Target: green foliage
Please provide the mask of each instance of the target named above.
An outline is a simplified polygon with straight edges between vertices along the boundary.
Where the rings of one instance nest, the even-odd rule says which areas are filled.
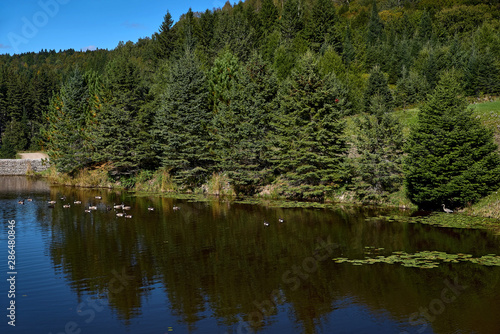
[[[102,111],[98,116],[99,123],[95,133],[96,150],[94,157],[97,162],[106,163],[111,163],[112,167],[110,174],[118,176],[135,174],[141,169],[154,168],[154,155],[151,150],[152,138],[149,130],[152,120],[151,114],[142,108],[147,103],[147,88],[141,83],[138,65],[133,58],[121,55],[109,63],[106,70],[105,93],[105,103]]]
[[[404,109],[409,105],[417,103],[423,101],[429,91],[429,86],[425,78],[416,71],[412,70],[408,73],[406,69],[404,69],[402,78],[399,79],[396,84],[395,95],[395,101],[397,105],[403,107]]]
[[[339,52],[341,49],[341,40],[335,28],[338,19],[337,18],[336,11],[332,1],[328,0],[315,0],[311,10],[311,17],[309,21],[307,33],[313,50],[319,50],[325,43],[334,46]]]
[[[273,154],[273,159],[284,182],[281,191],[286,197],[301,199],[323,199],[340,186],[346,176],[344,163],[346,150],[346,144],[343,138],[344,124],[341,118],[349,112],[350,105],[347,99],[347,92],[333,74],[323,79],[319,74],[317,61],[311,53],[307,53],[302,59],[283,88],[279,95],[280,110],[275,119],[277,130],[275,141],[276,145]]]
[[[25,124],[21,121],[17,121],[14,119],[7,125],[1,139],[0,154],[0,158],[5,159],[11,159],[15,158],[17,152],[21,151],[26,149],[27,143],[26,128]]]
[[[54,95],[50,102],[49,108],[44,115],[48,122],[43,134],[45,139],[46,148],[52,164],[54,164],[59,172],[74,174],[79,170],[92,164],[92,156],[94,152],[92,133],[96,115],[96,100],[100,98],[99,83],[99,79],[95,73],[83,73],[76,69],[61,88],[59,94]]]
[[[282,36],[287,40],[293,40],[304,28],[304,11],[301,7],[300,0],[289,0],[284,2],[280,23],[280,27]]]
[[[231,100],[230,97],[230,92],[233,86],[237,84],[239,76],[239,60],[229,51],[227,51],[215,59],[214,63],[208,74],[208,85],[210,93],[210,98],[212,106],[214,112],[217,113],[221,105],[229,105]]]
[[[192,189],[201,185],[209,174],[213,158],[209,150],[208,139],[208,128],[212,115],[209,106],[208,86],[205,74],[201,71],[199,63],[192,53],[187,52],[183,57],[172,63],[171,67],[165,74],[166,86],[163,94],[159,98],[159,108],[155,116],[152,132],[154,137],[153,147],[163,166],[179,185]]]
[[[236,193],[250,195],[254,194],[260,186],[263,186],[270,167],[268,159],[269,151],[268,141],[272,131],[271,121],[275,105],[274,101],[278,87],[276,77],[269,64],[265,63],[259,55],[254,54],[246,65],[242,68],[241,81],[234,85],[230,92],[231,104],[222,104],[219,112],[215,114],[212,123],[212,137],[216,148],[217,162],[217,171],[227,172]]]
[[[464,206],[475,202],[481,197],[498,188],[500,181],[500,158],[496,150],[491,131],[486,129],[474,118],[470,114],[467,108],[465,99],[461,96],[462,92],[455,75],[445,73],[428,101],[420,111],[417,125],[411,132],[406,148],[407,156],[405,166],[405,181],[409,197],[411,201],[421,207],[430,208],[435,208],[444,203],[450,206]]]
[[[375,0],[373,0],[372,5],[372,10],[370,18],[366,30],[366,40],[369,45],[373,45],[381,40],[383,33],[383,29],[384,27],[378,13],[377,4]]]
[[[370,115],[366,114],[357,119],[357,131],[355,143],[357,155],[353,160],[356,178],[354,185],[357,196],[364,201],[378,201],[392,193],[397,192],[402,184],[403,180],[402,166],[403,148],[403,139],[402,126],[387,107],[383,98],[379,96],[373,96],[371,104]]]
[[[384,103],[388,108],[392,108],[393,104],[393,99],[392,94],[388,86],[387,80],[384,74],[380,69],[380,67],[376,66],[372,69],[370,74],[366,88],[363,95],[364,110],[369,113],[371,103],[374,96],[378,96],[383,99]]]

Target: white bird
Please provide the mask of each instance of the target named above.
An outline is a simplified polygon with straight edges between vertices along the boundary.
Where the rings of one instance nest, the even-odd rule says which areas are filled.
[[[445,204],[442,204],[442,205],[444,212],[449,213],[453,213],[453,210],[445,208]]]

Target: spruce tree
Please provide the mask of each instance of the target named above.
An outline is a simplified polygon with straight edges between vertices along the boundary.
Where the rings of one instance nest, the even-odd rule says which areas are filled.
[[[287,40],[293,40],[304,28],[304,15],[301,0],[287,0],[284,4],[281,18],[280,23],[281,33],[283,37]]]
[[[98,80],[95,75],[83,73],[77,69],[71,75],[63,85],[60,90],[59,94],[53,96],[50,101],[48,110],[44,114],[48,123],[43,133],[47,150],[51,163],[55,165],[58,171],[70,174],[74,174],[78,170],[91,164],[93,148],[91,143],[90,132],[87,127],[94,121],[96,116],[93,112],[90,103],[94,99],[95,89]]]
[[[120,54],[107,65],[105,80],[105,102],[102,111],[99,116],[99,123],[96,133],[96,147],[95,160],[102,163],[110,163],[111,168],[110,174],[117,177],[135,175],[140,169],[150,169],[154,167],[154,154],[151,149],[152,139],[150,133],[150,128],[152,120],[152,114],[142,108],[147,105],[148,97],[147,89],[141,81],[138,66],[134,59],[124,54]]]
[[[236,193],[240,194],[251,195],[257,191],[260,186],[264,185],[264,180],[270,172],[270,165],[268,160],[269,146],[269,138],[272,130],[271,121],[275,105],[274,102],[278,87],[276,78],[270,66],[264,62],[259,55],[254,54],[248,62],[242,69],[239,82],[233,86],[230,92],[231,96],[231,104],[221,104],[219,112],[215,114],[212,123],[212,135],[217,157],[217,171],[227,172]]]
[[[160,25],[159,32],[154,34],[155,45],[154,48],[156,56],[160,59],[164,59],[168,58],[173,51],[175,47],[177,38],[175,30],[173,28],[173,20],[171,15],[168,10],[164,17],[162,24]]]
[[[373,97],[378,96],[384,99],[384,104],[389,108],[393,108],[393,99],[392,94],[389,88],[387,80],[383,72],[381,71],[379,66],[375,66],[372,70],[369,77],[367,85],[363,97],[365,112],[370,112],[370,105]]]
[[[409,199],[420,207],[425,208],[438,208],[442,203],[452,207],[463,206],[473,203],[490,192],[498,189],[500,182],[500,158],[493,140],[492,131],[483,127],[471,114],[459,83],[455,75],[445,72],[428,101],[419,112],[417,125],[412,129],[406,148],[407,156],[405,166],[405,182]]]
[[[305,199],[323,199],[339,187],[345,176],[345,162],[346,144],[343,138],[344,124],[341,118],[349,112],[349,104],[347,100],[347,91],[342,86],[333,73],[323,78],[319,74],[317,62],[314,56],[308,52],[300,61],[283,87],[279,95],[280,110],[275,118],[277,146],[275,150],[274,160],[281,175],[280,182],[282,182],[281,193],[290,198]]]
[[[337,17],[335,8],[331,0],[316,0],[313,4],[311,11],[311,17],[308,26],[308,34],[311,45],[314,50],[319,50],[325,43],[334,47],[337,51],[341,52],[341,40],[335,28],[338,19]]]
[[[398,191],[403,182],[402,164],[403,152],[403,138],[402,127],[391,111],[386,105],[384,97],[378,96],[373,96],[370,105],[370,115],[366,114],[357,119],[357,133],[355,143],[357,156],[354,160],[355,177],[354,184],[357,195],[361,200],[377,201],[385,197],[391,193]]]
[[[213,164],[214,155],[209,146],[208,128],[212,115],[210,108],[206,76],[200,68],[199,62],[191,52],[187,51],[181,58],[173,62],[166,73],[164,93],[160,97],[160,105],[155,117],[152,131],[154,138],[153,148],[161,162],[162,167],[166,168],[180,186],[193,189],[203,184],[210,172]]]

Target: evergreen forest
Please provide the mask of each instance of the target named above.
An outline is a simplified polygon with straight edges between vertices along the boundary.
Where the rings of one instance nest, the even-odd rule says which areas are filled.
[[[463,207],[498,189],[500,185],[500,159],[492,131],[472,116],[469,101],[500,94],[500,3],[489,0],[248,0],[200,12],[189,11],[176,19],[167,11],[156,33],[137,41],[119,42],[115,49],[90,51],[54,50],[0,56],[0,158],[13,158],[18,151],[41,150],[47,152],[56,171],[75,178],[84,171],[101,171],[110,180],[127,188],[160,181],[160,190],[168,190],[282,197],[297,200],[337,200],[346,197],[365,202],[382,202],[399,193],[421,208]],[[416,107],[420,109],[417,123],[406,132],[394,112]]]

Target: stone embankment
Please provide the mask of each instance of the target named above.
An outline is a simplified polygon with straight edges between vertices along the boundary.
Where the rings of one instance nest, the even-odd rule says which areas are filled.
[[[49,166],[48,162],[43,164],[42,160],[24,159],[0,159],[0,175],[25,175],[29,172],[40,172],[46,170]]]
[[[45,170],[49,168],[48,161],[44,159],[47,159],[47,155],[43,153],[21,153],[21,159],[0,159],[0,175],[25,175],[31,172],[40,172]]]

